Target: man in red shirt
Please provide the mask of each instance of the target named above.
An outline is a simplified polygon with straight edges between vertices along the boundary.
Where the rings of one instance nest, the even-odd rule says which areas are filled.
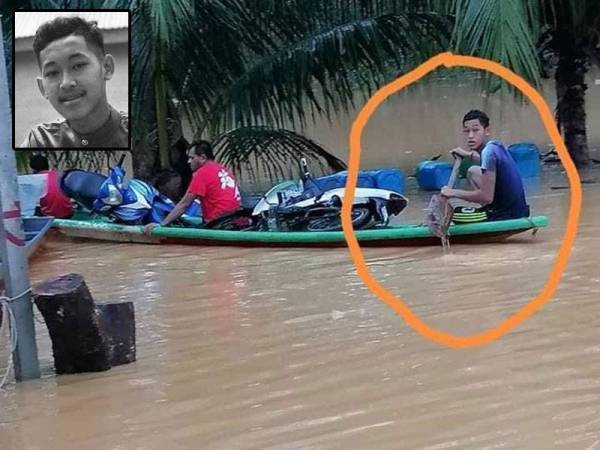
[[[44,155],[37,154],[30,158],[29,164],[34,174],[47,174],[47,195],[40,199],[40,210],[42,215],[46,216],[50,216],[58,218],[71,218],[73,211],[71,201],[62,191],[59,186],[60,173],[55,170],[49,170],[49,164],[47,159]]]
[[[188,150],[188,162],[193,172],[192,180],[186,193],[171,212],[166,216],[160,224],[152,223],[145,226],[146,233],[150,233],[156,226],[168,226],[182,215],[195,198],[200,199],[204,224],[213,220],[241,208],[241,198],[237,184],[233,176],[226,167],[214,161],[212,146],[208,141],[199,140],[191,143]]]

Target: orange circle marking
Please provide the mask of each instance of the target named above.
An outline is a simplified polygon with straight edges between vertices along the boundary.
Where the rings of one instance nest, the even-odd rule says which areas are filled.
[[[456,348],[465,348],[485,345],[509,332],[538,311],[552,296],[557,288],[568,261],[576,234],[581,209],[582,197],[580,178],[556,126],[550,109],[541,95],[522,78],[500,64],[483,58],[456,55],[448,52],[436,55],[412,71],[379,89],[369,100],[359,113],[352,126],[350,134],[350,150],[347,182],[345,187],[347,191],[345,198],[354,198],[360,161],[362,132],[371,116],[383,101],[392,94],[417,81],[440,66],[450,67],[459,66],[485,70],[502,78],[517,88],[534,104],[557,151],[568,176],[570,187],[570,205],[565,233],[546,284],[537,296],[511,316],[497,325],[478,334],[467,336],[456,336],[431,327],[421,320],[404,302],[386,289],[369,273],[362,251],[354,233],[351,221],[351,202],[344,200],[341,214],[344,235],[359,277],[378,298],[398,314],[415,330],[425,337],[437,343]]]

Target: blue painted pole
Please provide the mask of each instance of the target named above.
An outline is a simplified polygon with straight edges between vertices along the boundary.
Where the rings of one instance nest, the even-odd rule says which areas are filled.
[[[24,242],[24,232],[18,197],[18,191],[15,153],[11,146],[12,136],[12,122],[7,82],[5,58],[2,36],[2,29],[0,23],[0,255],[7,297],[11,298],[10,307],[14,315],[17,334],[17,345],[13,355],[15,377],[17,381],[29,379],[40,378],[40,370],[39,365],[29,281],[27,257]],[[6,317],[3,322],[8,322]]]

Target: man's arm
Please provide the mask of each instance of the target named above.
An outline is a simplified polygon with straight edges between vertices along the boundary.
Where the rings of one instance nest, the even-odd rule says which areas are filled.
[[[452,197],[479,204],[485,206],[493,202],[495,191],[496,170],[486,170],[482,172],[481,185],[479,189],[469,191],[456,189],[452,189],[447,186],[441,189],[441,194],[446,197]]]
[[[160,224],[160,226],[167,226],[183,215],[188,206],[192,203],[196,196],[194,194],[187,192],[183,197],[176,205],[172,211],[166,216]]]
[[[459,147],[457,147],[451,150],[450,149],[450,154],[454,156],[454,157],[459,156],[464,159],[468,160],[476,164],[479,164],[481,160],[480,154],[476,151],[472,150],[465,150]]]

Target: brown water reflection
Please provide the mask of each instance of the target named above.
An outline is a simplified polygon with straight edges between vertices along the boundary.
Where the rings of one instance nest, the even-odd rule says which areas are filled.
[[[510,448],[549,448],[582,449],[600,448],[600,273],[598,269],[600,186],[586,185],[580,229],[572,257],[555,297],[542,311],[507,336],[485,347],[460,351],[444,348],[423,339],[368,291],[356,275],[347,250],[300,250],[164,247],[52,240],[32,268],[33,280],[71,271],[81,272],[98,300],[132,300],[136,305],[138,362],[102,373],[54,377],[47,333],[37,324],[44,379],[8,387],[0,393],[0,447],[4,449],[70,449],[213,448],[217,449]],[[495,324],[529,301],[544,284],[563,231],[568,205],[568,190],[551,190],[552,185],[565,184],[564,176],[555,169],[546,172],[540,184],[527,187],[534,212],[548,214],[552,225],[533,238],[530,234],[499,244],[452,247],[451,253],[443,256],[439,248],[412,248],[364,249],[371,272],[390,290],[405,299],[427,323],[454,334],[472,334]],[[404,219],[419,218],[428,196],[420,193]],[[7,353],[0,349],[2,365]]]

